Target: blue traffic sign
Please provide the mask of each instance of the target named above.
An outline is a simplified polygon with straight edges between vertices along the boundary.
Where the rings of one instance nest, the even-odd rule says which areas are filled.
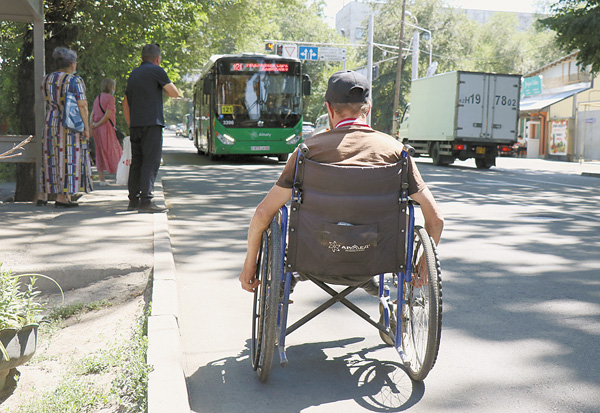
[[[299,46],[298,51],[298,55],[299,59],[306,60],[318,60],[319,56],[318,49],[318,47]]]

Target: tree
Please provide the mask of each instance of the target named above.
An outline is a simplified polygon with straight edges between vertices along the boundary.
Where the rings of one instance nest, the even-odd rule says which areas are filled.
[[[540,24],[555,31],[557,42],[567,51],[579,50],[578,57],[578,61],[583,65],[591,65],[594,72],[600,71],[600,0],[562,0],[555,3],[551,8],[553,15],[547,18],[540,20]]]
[[[437,73],[459,69],[464,63],[464,57],[473,53],[473,45],[472,40],[476,31],[476,24],[463,15],[445,7],[442,0],[427,0],[419,1],[409,0],[406,5],[411,14],[405,16],[406,22],[426,28],[432,32],[433,60],[438,62]],[[373,105],[372,122],[375,128],[384,131],[390,131],[395,110],[404,108],[410,95],[410,89],[412,65],[409,52],[404,50],[402,56],[406,60],[401,78],[401,91],[400,108],[393,108],[393,100],[395,84],[396,60],[392,60],[381,64],[379,69],[380,75],[378,79],[373,82]],[[375,42],[391,45],[398,45],[401,18],[402,0],[392,0],[381,7],[374,21],[375,30],[374,34]],[[427,50],[427,41],[421,41],[421,47],[419,65],[419,74],[423,77],[429,63]],[[405,49],[410,48],[413,29],[406,24],[403,42]],[[374,52],[374,61],[384,60],[393,54],[388,50],[384,55],[383,50],[377,49]]]
[[[56,46],[66,46],[78,52],[78,74],[82,76],[86,84],[89,103],[98,94],[102,78],[109,77],[117,80],[119,87],[116,99],[122,98],[126,76],[139,63],[141,46],[147,43],[162,43],[164,51],[163,64],[169,72],[172,80],[177,81],[188,69],[201,44],[192,40],[199,34],[199,22],[206,17],[205,7],[217,1],[207,2],[180,0],[107,0],[103,1],[69,0],[46,0],[44,4],[45,28],[46,72],[56,71],[52,54]],[[2,128],[12,128],[13,133],[30,134],[34,132],[33,102],[34,88],[39,86],[33,78],[33,46],[31,25],[3,23],[0,27],[0,34],[3,40],[0,50],[2,73],[2,83],[7,86],[0,95],[0,114],[6,114],[19,121],[7,124]],[[19,164],[17,168],[17,187],[15,199],[22,201],[32,199],[35,193],[34,168],[30,165]],[[120,115],[117,123],[125,123]],[[10,40],[5,44],[5,37]]]
[[[525,31],[519,31],[517,16],[509,13],[497,13],[486,23],[480,24],[472,20],[464,13],[444,6],[444,2],[440,0],[407,0],[407,9],[411,14],[406,16],[406,21],[432,31],[433,60],[438,63],[437,73],[459,70],[504,73],[525,74],[560,57],[561,52],[554,41],[554,34],[550,31],[532,27]],[[411,60],[408,58],[410,51],[404,51],[403,58],[407,60],[403,67],[401,91],[400,108],[393,108],[393,98],[396,64],[395,59],[380,65],[380,76],[373,84],[373,123],[376,128],[382,130],[390,130],[395,109],[403,109],[410,98]],[[375,21],[375,42],[392,45],[398,44],[402,0],[392,0],[381,7]],[[419,64],[419,76],[423,77],[428,65],[428,41],[422,37]],[[404,48],[410,47],[413,29],[407,25],[405,29]],[[390,55],[384,56],[380,50],[375,50],[374,61],[382,60]]]

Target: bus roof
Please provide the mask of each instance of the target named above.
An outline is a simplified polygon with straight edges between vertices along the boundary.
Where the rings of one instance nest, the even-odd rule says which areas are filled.
[[[217,61],[224,58],[254,59],[261,58],[263,59],[299,62],[301,61],[299,59],[289,58],[285,58],[279,55],[265,54],[245,52],[240,54],[232,54],[212,55],[207,62],[202,68],[200,74],[200,79],[204,77],[208,71],[210,71]]]

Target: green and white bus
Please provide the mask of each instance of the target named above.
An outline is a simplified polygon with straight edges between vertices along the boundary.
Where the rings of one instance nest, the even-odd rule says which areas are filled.
[[[239,55],[213,55],[202,69],[200,78],[194,87],[193,120],[193,140],[199,154],[206,154],[211,158],[227,155],[250,154],[276,157],[283,162],[302,140],[303,108],[302,101],[304,96],[310,94],[310,80],[307,75],[302,74],[300,61],[296,59],[289,59],[274,55],[243,54]]]

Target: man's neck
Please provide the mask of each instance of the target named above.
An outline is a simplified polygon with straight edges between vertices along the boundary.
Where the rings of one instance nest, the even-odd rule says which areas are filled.
[[[338,127],[338,125],[343,126],[347,126],[351,124],[359,124],[363,125],[367,124],[366,116],[358,115],[349,115],[337,116],[337,114],[333,116],[332,121],[331,127]],[[342,123],[342,125],[339,124]]]

